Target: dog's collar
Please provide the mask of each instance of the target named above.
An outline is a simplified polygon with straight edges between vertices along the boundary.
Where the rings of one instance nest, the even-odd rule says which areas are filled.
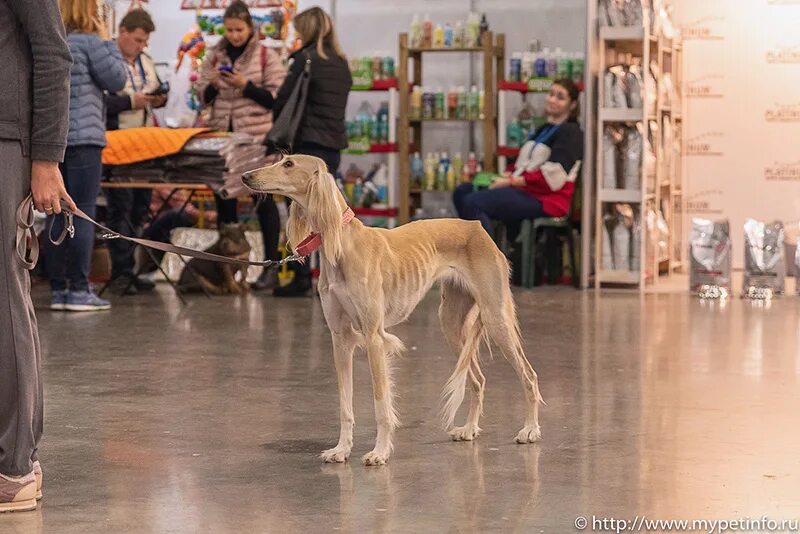
[[[295,247],[295,253],[300,256],[304,257],[309,255],[320,248],[322,244],[322,240],[320,234],[316,233],[311,233]],[[344,212],[342,218],[342,224],[345,225],[351,222],[355,216],[355,215],[352,209],[348,207]]]

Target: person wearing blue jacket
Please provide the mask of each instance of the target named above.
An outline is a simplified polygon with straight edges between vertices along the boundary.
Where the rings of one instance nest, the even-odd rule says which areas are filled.
[[[106,143],[106,114],[104,92],[116,92],[123,89],[127,80],[127,73],[121,53],[115,42],[107,39],[107,30],[98,15],[96,0],[60,0],[61,15],[67,32],[67,40],[73,59],[70,78],[69,126],[66,151],[61,170],[67,191],[78,207],[90,216],[94,217],[102,173],[101,152]],[[93,311],[110,309],[110,303],[96,296],[88,285],[94,239],[94,229],[90,223],[75,218],[75,236],[56,246],[45,239],[45,259],[51,286],[51,310]],[[52,235],[58,236],[63,226],[63,217],[48,221],[53,224]]]

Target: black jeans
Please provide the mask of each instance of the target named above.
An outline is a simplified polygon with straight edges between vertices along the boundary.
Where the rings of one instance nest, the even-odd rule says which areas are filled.
[[[106,189],[105,193],[107,201],[107,215],[109,228],[124,235],[141,236],[143,224],[148,215],[152,194],[152,189],[133,189],[121,188],[119,189]],[[108,245],[112,263],[112,279],[123,275],[131,277],[134,273],[134,244],[128,241],[120,239],[108,240]]]
[[[89,277],[95,233],[93,225],[85,220],[75,217],[73,222],[75,230],[74,238],[68,238],[59,246],[53,245],[48,238],[44,238],[44,249],[51,290],[56,291],[69,289],[73,291],[87,291],[89,287]],[[90,217],[95,218],[97,197],[99,193],[102,168],[101,161],[101,146],[73,146],[67,147],[63,163],[59,165],[67,191],[78,207]],[[49,216],[47,227],[55,238],[61,233],[64,222],[63,216]]]

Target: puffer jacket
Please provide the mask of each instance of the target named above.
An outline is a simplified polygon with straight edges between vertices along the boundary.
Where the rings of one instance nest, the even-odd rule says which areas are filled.
[[[290,67],[288,75],[277,96],[274,109],[275,118],[280,115],[303,69],[307,59],[311,60],[311,70],[309,88],[302,120],[294,141],[294,146],[309,144],[340,151],[349,145],[345,129],[345,114],[348,97],[352,84],[352,78],[347,60],[337,55],[331,47],[324,48],[327,59],[321,57],[316,48],[316,43],[311,43],[292,54],[293,62]]]
[[[71,33],[67,38],[73,61],[70,78],[69,130],[67,140],[67,146],[105,146],[106,117],[104,91],[115,92],[122,90],[126,84],[127,74],[121,53],[116,43],[112,41],[104,41],[95,34]]]
[[[246,133],[255,137],[261,142],[272,127],[272,111],[264,108],[251,99],[243,95],[241,90],[234,88],[222,88],[211,104],[211,115],[206,126],[219,131],[229,131]],[[257,39],[251,38],[245,50],[232,66],[236,72],[241,74],[257,87],[267,90],[274,96],[284,80],[286,72],[279,55],[273,49],[266,49],[262,53],[262,46]],[[200,76],[195,86],[202,99],[209,82],[209,75],[221,65],[230,65],[231,63],[226,51],[227,40],[223,38],[208,54],[201,67]]]

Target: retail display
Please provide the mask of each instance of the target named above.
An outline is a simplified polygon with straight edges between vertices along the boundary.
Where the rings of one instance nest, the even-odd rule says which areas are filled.
[[[381,81],[385,85],[392,85],[388,82],[394,81],[396,77],[395,66],[395,61],[393,57],[387,54],[380,54],[380,55],[350,58],[349,62],[350,66],[354,89],[367,90],[377,87],[381,87]]]
[[[696,292],[705,286],[705,291],[711,291],[711,288],[720,288],[730,293],[731,286],[732,246],[728,221],[712,221],[707,219],[693,218],[689,242],[690,280],[690,290]]]
[[[786,271],[784,241],[784,230],[783,223],[779,221],[767,223],[750,219],[745,222],[744,228],[745,248],[745,270],[743,286],[743,295],[752,298],[763,298],[773,295],[779,295],[784,292]]]
[[[441,155],[435,167],[432,181],[430,169],[435,156],[427,158],[428,175],[425,179],[426,164],[422,157],[412,157],[412,146],[423,153],[423,129],[426,123],[441,121],[467,121],[480,123],[481,146],[483,153],[475,158],[475,165],[480,158],[486,171],[493,172],[496,168],[497,135],[496,108],[496,81],[503,78],[505,39],[503,34],[495,35],[487,31],[482,36],[480,49],[466,47],[462,50],[426,46],[428,33],[433,37],[432,23],[428,20],[421,24],[416,18],[411,33],[422,31],[423,47],[410,46],[409,34],[399,34],[400,57],[397,66],[400,107],[398,130],[398,140],[400,175],[399,217],[401,222],[407,222],[423,202],[423,191],[428,190],[448,191],[459,182],[459,166],[464,177],[463,165],[457,165],[455,157],[447,163]],[[464,52],[482,52],[482,84],[473,86],[469,89],[456,87],[447,92],[442,89],[430,89],[425,86],[422,79],[424,57],[431,53],[451,53],[455,51]],[[476,16],[477,32],[480,35],[480,20]],[[420,39],[419,35],[415,34],[414,39]]]
[[[438,23],[434,25],[428,14],[421,20],[418,14],[414,15],[410,29],[409,38],[409,46],[414,49],[427,49],[431,48],[442,49],[479,48],[482,43],[482,36],[489,31],[489,25],[485,14],[480,16],[473,12],[468,15],[466,23],[460,19],[453,26],[449,23],[442,24]]]
[[[641,260],[640,250],[641,238],[641,219],[634,207],[629,204],[617,204],[603,215],[603,229],[600,262],[605,270],[631,271],[637,270]]]
[[[418,152],[412,156],[410,165],[411,171],[411,186],[424,191],[453,191],[460,183],[469,182],[483,169],[474,152],[470,152],[466,161],[462,157],[461,153],[457,153],[451,158],[446,152],[436,153],[428,153],[426,157],[422,159]]]
[[[598,109],[595,226],[595,287],[607,283],[635,285],[641,289],[646,282],[656,282],[661,274],[667,274],[682,268],[684,251],[682,225],[683,211],[682,104],[677,89],[681,85],[682,49],[668,20],[668,11],[664,9],[657,26],[651,23],[650,3],[637,0],[600,0],[598,6],[599,28]],[[605,216],[609,205],[627,203],[639,207],[647,224],[647,232],[641,233],[643,262],[631,271],[621,270],[617,261],[612,270],[602,257],[607,232]]]
[[[527,52],[513,52],[509,61],[507,80],[512,83],[521,82],[528,83],[529,91],[534,92],[544,92],[549,91],[551,82],[558,78],[569,78],[581,86],[583,81],[585,61],[583,53],[577,52],[564,52],[559,46],[553,52],[548,48],[540,49],[538,41],[534,40]]]

